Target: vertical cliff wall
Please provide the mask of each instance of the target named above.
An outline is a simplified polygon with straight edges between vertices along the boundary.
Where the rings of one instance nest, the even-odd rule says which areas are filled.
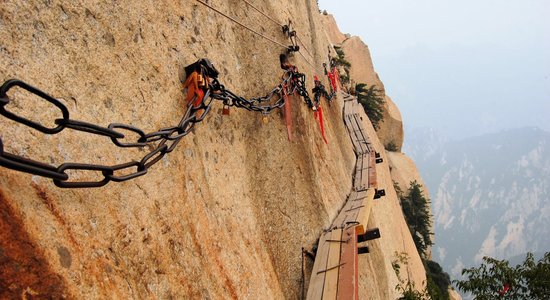
[[[349,192],[355,157],[341,117],[342,103],[337,100],[331,107],[325,106],[325,123],[329,145],[324,144],[312,113],[297,96],[292,99],[294,141],[288,141],[280,112],[271,113],[265,122],[260,114],[232,108],[230,116],[220,115],[221,104],[216,104],[208,116],[165,157],[142,177],[93,189],[59,189],[49,179],[0,168],[0,292],[2,297],[137,298],[298,298],[301,292],[301,247],[311,248],[335,215]],[[83,1],[5,1],[0,8],[0,73],[3,79],[18,78],[47,92],[68,107],[72,118],[105,126],[112,122],[131,124],[148,132],[176,125],[183,113],[185,105],[180,82],[182,67],[202,57],[211,58],[220,72],[220,81],[237,94],[247,97],[263,95],[281,82],[278,55],[285,49],[252,33],[195,1],[167,2],[143,1],[131,3]],[[148,151],[116,148],[109,139],[67,129],[56,135],[46,135],[5,118],[0,118],[3,150],[56,166],[68,162],[114,165],[142,158]],[[395,251],[408,251],[413,259],[410,272],[421,286],[422,274],[391,187],[389,171],[382,171],[379,180],[390,192],[388,199],[380,201],[373,212],[372,225],[381,227],[383,238],[373,244],[372,254],[364,256],[362,294],[374,299],[394,298],[396,279],[391,267],[391,257]],[[253,1],[254,5],[280,23],[291,19],[308,53],[303,52],[307,59],[320,67],[327,57],[328,40],[314,1]],[[241,0],[208,2],[261,33],[283,44],[288,43],[278,26]],[[53,107],[18,89],[10,91],[10,110],[51,125],[59,115]],[[290,59],[306,74],[311,88],[314,71],[300,54]],[[94,180],[94,176],[76,171],[70,174],[77,179]]]
[[[375,85],[381,92],[386,101],[383,112],[384,120],[380,124],[380,128],[376,132],[368,120],[364,115],[365,127],[369,130],[369,135],[375,146],[382,154],[385,164],[377,165],[377,173],[379,186],[385,188],[388,196],[375,204],[369,222],[369,227],[379,227],[383,238],[374,242],[375,251],[370,255],[362,257],[360,262],[368,266],[371,273],[363,275],[364,288],[362,290],[364,299],[374,299],[367,286],[378,286],[376,294],[380,299],[395,298],[399,297],[394,288],[399,283],[391,266],[396,253],[405,253],[409,258],[409,267],[404,267],[400,275],[403,280],[411,280],[417,288],[425,287],[425,272],[403,216],[399,200],[393,186],[394,182],[398,184],[402,190],[406,191],[411,181],[416,180],[423,185],[423,181],[414,162],[404,154],[399,152],[403,143],[404,135],[401,115],[398,108],[387,94],[383,83],[375,70],[368,46],[358,36],[350,36],[346,38],[339,30],[333,16],[329,14],[320,16],[327,29],[328,35],[333,45],[341,47],[345,54],[346,59],[351,63],[350,76],[354,83],[366,83],[368,87]],[[389,143],[393,143],[397,148],[395,152],[383,151]],[[424,187],[425,196],[429,197],[428,190]],[[387,276],[379,276],[381,272]]]
[[[385,147],[391,144],[395,145],[396,151],[401,151],[404,138],[403,126],[400,111],[392,100],[387,94],[384,85],[375,70],[368,46],[357,36],[352,36],[341,43],[343,51],[346,55],[346,59],[351,63],[350,76],[357,83],[365,83],[369,87],[374,85],[376,88],[381,90],[382,96],[385,101],[383,113],[383,119],[380,123],[377,131],[377,135]]]

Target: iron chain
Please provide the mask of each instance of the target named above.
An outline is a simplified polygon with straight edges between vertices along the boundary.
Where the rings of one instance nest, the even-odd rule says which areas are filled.
[[[63,103],[42,91],[17,79],[7,80],[0,88],[0,114],[7,118],[35,129],[46,134],[57,134],[67,128],[110,138],[115,145],[122,148],[134,147],[143,148],[147,146],[151,149],[140,161],[131,161],[123,164],[113,165],[86,164],[80,163],[64,163],[56,167],[4,151],[4,144],[0,136],[0,165],[7,168],[53,179],[56,186],[64,188],[78,188],[101,187],[111,181],[118,182],[126,181],[146,174],[150,168],[163,158],[168,153],[172,152],[181,139],[190,133],[196,123],[202,122],[210,110],[214,100],[219,100],[228,106],[234,106],[248,110],[268,114],[275,109],[279,109],[285,105],[283,94],[284,90],[290,95],[296,92],[301,96],[310,108],[315,108],[306,89],[304,74],[298,73],[295,67],[291,67],[283,74],[281,83],[274,88],[266,96],[248,99],[237,95],[227,89],[214,78],[210,82],[200,105],[196,107],[190,102],[184,115],[177,126],[162,128],[157,131],[146,133],[142,130],[131,125],[119,123],[112,123],[105,127],[90,123],[71,119],[69,111]],[[13,87],[19,87],[47,102],[59,109],[61,117],[55,120],[55,126],[50,126],[28,119],[6,109],[6,105],[10,103],[10,99],[7,94]],[[77,170],[100,174],[100,180],[94,181],[87,181],[71,180],[71,176],[66,171]],[[137,140],[126,140],[125,132],[134,134],[138,136]]]
[[[204,100],[199,107],[188,106],[186,113],[177,126],[161,129],[155,132],[145,133],[140,129],[130,125],[118,123],[112,123],[105,127],[85,122],[70,119],[69,111],[64,104],[42,91],[19,80],[13,79],[5,82],[0,88],[0,115],[40,131],[47,134],[56,134],[67,128],[97,135],[109,137],[116,146],[123,147],[143,147],[151,145],[152,150],[139,161],[131,161],[127,163],[112,166],[95,164],[65,163],[56,167],[4,151],[4,143],[0,137],[0,165],[12,169],[53,179],[56,186],[66,188],[102,187],[110,181],[119,182],[129,180],[146,174],[149,168],[163,158],[166,154],[171,152],[183,137],[189,134],[195,123],[202,121],[211,108],[212,100],[207,91]],[[19,87],[51,103],[61,111],[62,117],[55,120],[56,127],[50,127],[25,118],[7,110],[6,106],[10,101],[7,92],[14,87]],[[72,181],[67,171],[76,170],[100,173],[103,178],[97,181]],[[131,132],[140,136],[136,141],[125,141],[124,131]],[[133,169],[131,172],[120,173]]]
[[[210,86],[213,91],[212,96],[214,99],[223,101],[224,105],[229,106],[234,106],[251,111],[261,112],[263,114],[268,114],[275,109],[280,109],[285,105],[283,94],[285,88],[288,95],[292,95],[296,92],[303,97],[304,101],[310,109],[314,107],[306,87],[305,78],[305,74],[297,72],[295,66],[285,70],[285,72],[282,77],[282,82],[270,91],[269,93],[262,97],[247,99],[235,94],[226,88],[215,79]],[[270,104],[263,104],[265,103],[272,103]]]

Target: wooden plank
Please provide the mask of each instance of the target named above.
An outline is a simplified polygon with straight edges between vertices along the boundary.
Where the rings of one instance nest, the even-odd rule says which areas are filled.
[[[318,274],[319,271],[327,269],[328,257],[329,257],[330,243],[326,241],[331,238],[331,233],[329,232],[321,235],[319,242],[318,249],[316,255],[314,264],[311,275],[310,282],[308,290],[306,299],[311,300],[318,300],[322,299],[325,282],[326,273],[324,272]]]
[[[376,164],[375,151],[371,152],[369,169],[368,178],[369,178],[368,183],[369,188],[378,188],[377,179]]]
[[[364,199],[365,199],[367,195],[367,191],[365,190],[366,191],[361,191],[356,193],[354,198],[352,198],[352,201],[356,202],[359,201],[364,201]]]
[[[354,224],[356,222],[358,214],[359,214],[359,209],[355,209],[352,207],[348,207],[344,212],[346,217],[344,219],[341,224],[342,224],[342,229],[350,224]]]
[[[346,225],[345,224],[347,220],[354,217],[352,213],[348,213],[347,211],[350,206],[350,202],[346,200],[346,202],[335,219],[334,220],[331,226],[334,228],[335,227],[341,228]]]
[[[356,164],[354,172],[353,181],[353,186],[354,190],[358,190],[361,184],[362,178],[362,171],[361,171],[363,160],[363,155],[359,155],[356,160]]]
[[[350,116],[347,116],[343,119],[345,120],[345,124],[351,139],[354,150],[354,152],[358,153],[360,146],[357,141],[357,140],[353,138],[354,134],[353,132],[353,128],[352,121]]]
[[[363,153],[368,152],[370,152],[370,147],[369,149],[368,145],[370,142],[363,126],[362,125],[359,115],[356,112],[353,116],[354,122],[358,125],[356,125],[359,130],[357,139],[362,143],[362,147]]]
[[[337,299],[343,299],[358,300],[358,280],[359,276],[358,271],[357,237],[358,233],[356,231],[358,227],[348,227],[343,234],[343,239],[350,240],[341,246],[341,258],[340,260],[343,265],[341,266],[338,281],[338,288]]]
[[[340,212],[333,222],[331,227],[344,227],[351,223],[360,222],[358,225],[364,226],[365,224],[360,221],[361,210],[365,209],[367,200],[369,197],[369,189],[362,191],[358,192],[354,191],[350,194],[346,202],[342,208]]]
[[[359,130],[357,134],[358,142],[360,144],[361,148],[361,154],[368,153],[368,150],[366,141],[364,137],[364,129],[361,127],[359,127]],[[360,124],[357,125],[360,126]]]
[[[365,140],[365,135],[364,130],[359,122],[356,114],[351,115],[353,116],[351,122],[353,130],[353,134],[352,139],[356,140],[359,147],[361,153],[369,152],[366,144],[364,143],[368,140]]]
[[[331,242],[330,247],[328,261],[327,265],[325,278],[325,282],[322,299],[327,300],[329,299],[332,300],[336,299],[338,286],[338,278],[340,267],[340,257],[341,243],[335,242]],[[342,240],[342,229],[336,229],[331,232],[331,240]]]
[[[361,204],[362,205],[358,205],[352,206],[349,208],[344,211],[346,212],[356,211],[363,207],[365,206]]]
[[[353,189],[341,210],[331,225],[335,229],[321,236],[307,294],[307,299],[358,299],[357,234],[363,234],[372,208],[375,191],[373,187],[376,183],[375,155],[369,139],[362,125],[358,112],[360,107],[354,98],[347,98],[344,93],[344,122],[350,136],[357,158],[354,172]],[[349,239],[348,243],[340,241]],[[350,99],[354,101],[346,101]]]
[[[348,100],[344,100],[344,115],[349,115],[353,110],[353,101],[356,99],[354,98],[349,98]]]
[[[363,215],[362,211],[369,208],[365,204],[361,203],[362,204],[357,204],[349,207],[345,207],[333,224],[333,226],[340,228],[344,228],[352,225],[357,226],[362,226],[366,225],[361,222],[361,216]]]
[[[358,193],[354,191],[352,191],[349,196],[346,202],[338,215],[334,220],[331,226],[332,227],[336,226],[339,227],[345,226],[346,221],[352,220],[352,217],[354,221],[357,217],[345,212],[353,203],[357,203],[360,201],[350,201],[350,199],[354,199],[358,197]]]
[[[362,190],[363,189],[367,189],[369,186],[369,166],[370,154],[363,154],[363,160],[362,158],[363,165],[361,169],[361,180],[359,184]]]
[[[360,210],[358,215],[357,220],[361,224],[365,226],[368,224],[368,221],[372,207],[373,206],[375,190],[372,188],[367,189],[367,194],[365,200],[363,203],[364,207]]]
[[[350,130],[350,136],[352,140],[352,142],[354,146],[354,151],[359,154],[361,154],[363,151],[363,147],[359,138],[358,137],[357,127],[356,124],[353,119],[350,122],[351,127]]]
[[[355,171],[353,178],[353,189],[357,191],[363,190],[368,188],[368,170],[370,158],[369,154],[362,154],[357,157]]]
[[[363,233],[367,223],[362,222],[362,215],[364,214],[363,211],[366,210],[370,209],[367,204],[368,199],[373,197],[369,195],[369,190],[364,190],[366,191],[362,191],[357,194],[357,198],[361,198],[361,201],[351,201],[357,205],[362,205],[361,209],[357,210],[357,214],[355,216],[354,222],[358,222],[359,223],[355,226],[357,230],[361,231],[361,235]]]

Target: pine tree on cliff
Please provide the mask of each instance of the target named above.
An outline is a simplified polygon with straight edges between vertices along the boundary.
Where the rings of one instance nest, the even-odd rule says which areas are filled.
[[[379,89],[377,89],[375,85],[371,85],[368,89],[366,84],[360,83],[356,85],[356,95],[360,104],[362,105],[374,128],[377,130],[379,129],[379,124],[383,119],[383,106],[385,102],[381,95],[382,91]]]
[[[416,180],[411,182],[408,190],[408,194],[402,199],[402,207],[405,217],[407,223],[416,246],[421,256],[425,257],[428,247],[432,245],[431,237],[432,233],[430,230],[430,218],[431,216],[429,208],[429,200],[425,197],[421,188],[422,187]]]
[[[412,181],[406,195],[395,181],[394,186],[399,197],[405,218],[418,252],[421,256],[426,272],[427,283],[426,290],[420,293],[410,288],[404,288],[401,286],[398,290],[403,293],[402,299],[412,299],[416,300],[423,299],[439,299],[444,300],[449,299],[449,294],[448,289],[451,283],[449,275],[443,270],[439,264],[428,259],[426,252],[429,246],[433,245],[431,238],[432,232],[430,232],[430,220],[431,216],[429,208],[430,201],[424,196],[421,185],[416,181]]]

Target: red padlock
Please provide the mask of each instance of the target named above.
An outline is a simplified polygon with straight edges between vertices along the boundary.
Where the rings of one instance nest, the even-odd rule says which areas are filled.
[[[230,115],[230,107],[228,105],[224,105],[223,109],[222,110],[222,115]]]

